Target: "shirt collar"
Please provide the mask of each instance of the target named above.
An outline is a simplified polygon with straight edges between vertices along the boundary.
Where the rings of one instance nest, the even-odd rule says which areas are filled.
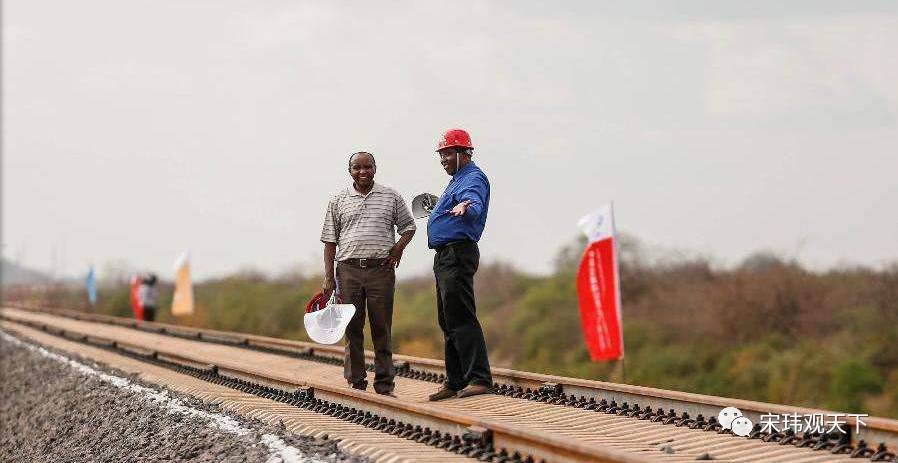
[[[473,170],[476,166],[473,160],[467,164],[459,169],[453,176],[453,179],[457,178],[459,175],[463,175],[470,171],[471,170]]]
[[[350,182],[348,188],[348,192],[350,196],[364,196],[356,190],[354,186],[354,182]],[[370,192],[369,190],[368,196],[376,192],[379,192],[383,190],[382,186],[375,181]]]

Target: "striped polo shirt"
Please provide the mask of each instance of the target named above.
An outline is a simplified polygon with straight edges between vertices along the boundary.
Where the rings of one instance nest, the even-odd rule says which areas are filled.
[[[338,244],[336,259],[340,261],[350,258],[386,258],[395,242],[396,233],[401,234],[416,228],[413,218],[403,198],[392,188],[375,183],[368,195],[362,195],[351,185],[341,191],[330,200],[325,217],[321,235],[321,242]]]

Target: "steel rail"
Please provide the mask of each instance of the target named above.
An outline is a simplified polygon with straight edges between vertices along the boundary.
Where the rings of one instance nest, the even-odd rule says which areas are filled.
[[[715,417],[724,407],[735,407],[755,423],[760,423],[762,415],[794,415],[805,416],[818,414],[842,416],[848,428],[858,428],[860,432],[850,432],[843,443],[855,446],[862,442],[882,442],[892,449],[898,448],[898,420],[878,417],[862,417],[862,425],[844,413],[812,408],[768,403],[632,385],[550,375],[500,368],[492,368],[493,378],[505,388],[514,387],[517,391],[499,390],[507,395],[587,408],[607,407],[628,414],[649,412],[673,420],[690,420],[703,422],[702,427],[720,430]],[[230,332],[155,322],[144,322],[128,318],[81,312],[65,309],[52,309],[31,307],[16,307],[39,312],[50,313],[80,320],[114,324],[158,333],[198,339],[277,352],[328,357],[342,364],[343,347],[235,332]],[[394,361],[400,369],[409,368],[432,374],[432,378],[439,378],[444,372],[443,361],[395,354]],[[366,350],[366,357],[373,360],[373,353]],[[583,406],[584,400],[593,405]]]
[[[104,347],[133,357],[176,366],[187,370],[244,385],[249,385],[274,396],[287,397],[303,396],[339,406],[357,415],[363,411],[367,417],[374,416],[404,424],[411,430],[429,429],[427,433],[446,436],[462,436],[464,443],[476,451],[478,446],[484,449],[500,449],[503,456],[483,461],[593,462],[602,463],[643,463],[652,461],[633,454],[599,446],[575,442],[555,436],[541,434],[494,421],[440,409],[424,404],[406,402],[393,398],[307,380],[298,380],[282,374],[268,372],[233,361],[218,361],[213,363],[202,355],[181,353],[144,345],[138,342],[118,340],[22,319],[8,322],[15,332],[15,326],[30,326],[73,341]],[[333,405],[329,405],[326,411],[335,409]]]

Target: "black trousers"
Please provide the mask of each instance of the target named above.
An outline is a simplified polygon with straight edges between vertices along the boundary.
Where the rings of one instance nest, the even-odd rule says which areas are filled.
[[[453,390],[459,390],[470,384],[493,386],[486,346],[482,328],[477,318],[473,284],[473,278],[479,266],[479,250],[476,243],[469,241],[461,241],[437,249],[434,261],[434,272],[436,281],[438,320],[444,335],[444,354],[447,379],[445,386]]]
[[[156,311],[156,307],[154,306],[145,306],[143,309],[143,320],[146,321],[153,322],[155,319]]]

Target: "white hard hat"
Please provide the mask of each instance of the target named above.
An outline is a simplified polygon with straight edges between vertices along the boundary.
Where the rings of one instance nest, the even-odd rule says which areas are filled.
[[[304,322],[305,328],[309,336],[313,341],[324,344],[333,344],[339,342],[342,338],[348,325],[352,318],[355,312],[355,306],[352,304],[330,304],[323,309],[304,314]]]

